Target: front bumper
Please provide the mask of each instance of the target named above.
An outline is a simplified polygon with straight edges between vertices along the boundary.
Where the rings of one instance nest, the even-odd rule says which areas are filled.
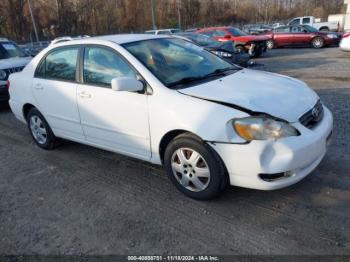
[[[228,171],[231,185],[262,190],[272,190],[282,188],[293,184],[301,180],[313,171],[321,161],[326,153],[328,140],[333,128],[333,118],[331,113],[325,106],[323,120],[312,130],[308,129],[299,123],[293,125],[301,132],[301,136],[284,138],[276,141],[271,140],[263,141],[253,141],[248,144],[222,144],[218,143],[210,144],[215,151],[220,155]],[[258,174],[271,174],[284,173],[288,173],[288,176],[269,181],[263,180]]]

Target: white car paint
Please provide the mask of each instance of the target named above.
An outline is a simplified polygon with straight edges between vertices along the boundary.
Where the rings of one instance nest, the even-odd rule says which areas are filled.
[[[340,48],[344,51],[350,51],[350,31],[344,34],[342,39],[340,43]]]
[[[76,40],[57,44],[49,47],[32,60],[22,72],[11,75],[10,104],[12,111],[18,119],[24,122],[23,105],[32,104],[44,115],[56,136],[131,156],[157,164],[162,164],[160,153],[160,144],[163,137],[174,130],[183,130],[197,135],[214,149],[222,159],[229,173],[231,185],[266,190],[280,188],[295,183],[310,173],[318,164],[326,153],[326,141],[332,131],[333,121],[330,111],[324,106],[325,114],[322,121],[316,128],[311,130],[303,126],[298,119],[315,105],[319,98],[305,83],[288,77],[245,69],[239,72],[220,79],[177,91],[166,87],[138,60],[120,44],[149,39],[166,38],[161,36],[147,35],[116,35]],[[46,52],[58,47],[74,45],[92,44],[106,46],[119,52],[142,76],[152,89],[152,93],[147,95],[128,92],[118,92],[105,88],[96,89],[89,85],[62,83],[58,81],[46,80],[42,83],[33,77],[35,69]],[[252,111],[266,114],[286,120],[301,132],[300,136],[282,138],[277,140],[252,141],[248,143],[233,130],[232,123],[233,119],[248,117]],[[259,173],[290,172],[291,176],[275,181],[268,182],[261,179]]]

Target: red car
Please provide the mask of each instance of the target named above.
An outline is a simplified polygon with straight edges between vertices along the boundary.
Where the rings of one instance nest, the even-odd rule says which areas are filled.
[[[270,40],[267,41],[267,47],[270,49],[285,46],[312,46],[315,48],[321,48],[325,46],[338,45],[341,39],[341,35],[337,33],[333,32],[329,32],[319,31],[315,28],[307,25],[296,25],[294,26],[284,26],[276,28],[272,31],[265,33],[265,35],[270,37]]]
[[[249,35],[245,33],[237,28],[233,27],[213,27],[209,28],[204,28],[197,31],[196,33],[200,33],[211,37],[217,40],[222,42],[227,41],[234,41],[237,50],[248,51],[251,57],[257,57],[261,56],[263,52],[265,52],[267,48],[266,41],[270,39],[270,37],[263,35]]]

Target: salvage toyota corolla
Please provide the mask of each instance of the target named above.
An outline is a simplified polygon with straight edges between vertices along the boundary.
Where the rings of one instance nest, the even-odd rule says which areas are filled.
[[[34,58],[23,71],[9,76],[10,106],[16,117],[27,124],[31,135],[38,146],[44,149],[53,149],[62,138],[123,154],[164,166],[170,179],[178,189],[188,196],[197,199],[209,199],[218,195],[228,184],[242,187],[265,190],[279,189],[295,183],[307,176],[320,162],[325,154],[333,123],[331,112],[323,104],[318,96],[304,82],[285,76],[246,69],[230,64],[193,43],[165,36],[143,35],[115,35],[69,41],[50,46]]]

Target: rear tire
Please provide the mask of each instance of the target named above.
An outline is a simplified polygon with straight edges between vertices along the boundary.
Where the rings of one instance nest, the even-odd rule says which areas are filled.
[[[193,135],[188,134],[184,134],[175,138],[166,148],[164,159],[164,165],[168,176],[177,189],[189,197],[199,200],[208,200],[217,197],[226,187],[228,183],[225,166],[217,153],[208,145]]]
[[[55,148],[59,143],[59,139],[54,135],[49,125],[43,116],[36,108],[32,108],[29,112],[27,116],[27,123],[29,131],[35,143],[41,148],[46,150],[50,150]]]
[[[312,43],[313,47],[318,49],[324,47],[324,39],[321,37],[315,37],[312,41]]]

